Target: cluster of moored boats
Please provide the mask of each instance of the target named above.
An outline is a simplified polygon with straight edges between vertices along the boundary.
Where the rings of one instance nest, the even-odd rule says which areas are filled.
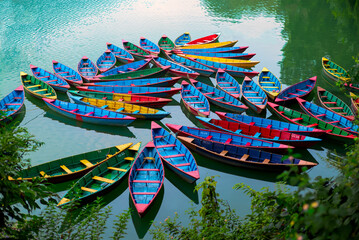
[[[219,33],[192,40],[189,33],[183,33],[174,42],[164,34],[156,44],[145,38],[141,38],[138,45],[123,40],[123,49],[111,43],[107,43],[107,50],[94,62],[84,56],[80,61],[76,71],[57,61],[53,61],[53,73],[30,64],[32,75],[23,72],[19,73],[22,85],[0,101],[1,121],[9,121],[17,115],[24,104],[25,92],[44,101],[49,108],[65,116],[76,120],[95,124],[125,126],[138,119],[161,120],[171,113],[157,109],[163,107],[170,102],[173,95],[179,92],[184,106],[192,113],[205,128],[200,128],[170,124],[166,124],[175,136],[153,121],[151,125],[152,140],[139,152],[141,143],[134,144],[130,143],[59,159],[23,170],[20,174],[21,180],[30,180],[35,177],[42,177],[53,183],[58,183],[81,177],[59,202],[60,207],[75,200],[87,202],[115,187],[129,172],[128,182],[131,196],[138,212],[142,217],[161,189],[164,178],[164,164],[186,181],[192,183],[199,178],[198,166],[189,149],[202,155],[231,165],[271,171],[282,171],[294,165],[308,169],[318,164],[282,155],[290,148],[309,148],[326,138],[351,144],[358,135],[358,126],[353,123],[359,103],[353,96],[354,112],[342,100],[323,88],[317,86],[317,92],[321,107],[303,99],[314,90],[316,83],[316,77],[312,77],[288,87],[282,91],[282,83],[266,67],[259,73],[250,69],[260,62],[249,60],[256,54],[244,52],[249,47],[235,47],[236,41],[218,42]],[[350,83],[350,78],[344,69],[323,57],[323,68],[331,79],[345,81],[347,86],[355,90],[356,84]],[[286,122],[240,114],[250,108],[259,114],[267,108]],[[219,119],[209,118],[211,103],[229,112],[216,112]],[[206,77],[215,76],[216,87],[203,83],[197,77],[201,75]],[[57,91],[67,92],[72,102],[57,100]],[[296,101],[304,112],[299,112],[286,107]],[[182,78],[181,88],[172,87]],[[259,75],[257,83],[251,78]],[[241,85],[236,78],[243,78]]]

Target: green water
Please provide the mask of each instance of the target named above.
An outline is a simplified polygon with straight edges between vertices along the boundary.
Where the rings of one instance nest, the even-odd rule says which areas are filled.
[[[264,66],[272,71],[286,86],[316,75],[318,79],[318,85],[341,97],[349,104],[348,98],[339,92],[334,83],[322,76],[321,57],[326,56],[347,69],[352,65],[352,57],[358,53],[359,23],[349,18],[338,1],[285,1],[201,0],[103,1],[76,1],[64,0],[60,2],[47,0],[21,1],[2,0],[0,4],[0,92],[1,98],[20,85],[19,71],[30,72],[29,63],[51,71],[51,61],[56,60],[75,69],[82,56],[86,56],[95,61],[106,48],[106,41],[121,46],[122,38],[137,44],[142,35],[156,43],[164,33],[173,40],[184,32],[190,32],[193,39],[216,32],[221,32],[220,41],[238,40],[237,46],[250,46],[246,52],[257,54],[253,59],[261,62],[254,69],[259,72]],[[31,153],[32,165],[71,155],[125,143],[142,141],[145,145],[150,139],[150,121],[137,121],[126,128],[98,126],[75,122],[50,111],[42,101],[27,96],[25,103],[27,111],[19,116],[20,126],[27,127],[36,138],[46,143],[37,153]],[[194,186],[177,179],[173,173],[167,170],[164,188],[154,206],[143,220],[133,213],[127,229],[129,239],[151,238],[147,231],[151,220],[159,222],[177,212],[183,216],[185,210],[191,206],[191,200],[196,206],[200,198],[193,190]],[[231,189],[235,183],[243,182],[257,189],[267,186],[273,188],[276,174],[255,171],[231,167],[208,160],[195,154],[202,180],[205,176],[218,175],[218,191],[240,215],[249,213],[250,200],[242,193]],[[337,171],[321,158],[332,155],[334,149],[343,155],[344,145],[332,143],[323,143],[313,149],[300,151],[302,158],[316,161],[320,164],[309,172],[311,176],[335,176]],[[105,200],[115,216],[132,205],[125,180],[116,190],[105,196]],[[181,97],[177,94],[171,104],[164,107],[165,111],[171,112],[171,117],[164,119],[160,122],[193,126],[198,124],[179,103]],[[63,184],[58,187],[61,197],[68,184]],[[59,99],[67,99],[66,94],[60,94]],[[276,118],[268,112],[263,117]],[[213,82],[213,79],[201,79],[205,82]],[[113,216],[108,220],[111,228]],[[313,92],[308,99],[316,98]],[[105,234],[112,233],[109,228]]]

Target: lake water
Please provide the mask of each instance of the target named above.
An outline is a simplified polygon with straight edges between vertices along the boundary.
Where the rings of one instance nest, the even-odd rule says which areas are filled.
[[[222,1],[210,0],[189,0],[99,1],[95,0],[81,1],[62,0],[61,2],[48,0],[20,1],[2,0],[0,4],[0,92],[1,98],[20,85],[19,71],[30,73],[29,64],[52,70],[52,60],[56,60],[75,69],[82,56],[86,56],[95,61],[106,48],[106,41],[121,46],[122,39],[138,44],[141,35],[156,43],[164,33],[173,40],[184,32],[190,32],[193,39],[221,31],[220,41],[238,40],[237,46],[249,46],[247,53],[257,53],[253,60],[261,61],[254,70],[259,71],[265,66],[276,75],[287,86],[313,76],[318,76],[318,85],[341,97],[349,104],[349,99],[335,87],[335,83],[323,77],[321,63],[321,56],[329,57],[348,70],[353,63],[352,56],[358,54],[359,24],[354,22],[343,14],[332,14],[344,11],[338,1],[282,1],[278,0],[264,1],[257,0],[253,1],[233,0]],[[106,127],[75,122],[50,111],[41,101],[28,96],[25,101],[26,111],[18,117],[21,126],[25,127],[41,141],[46,142],[38,151],[30,155],[32,164],[38,164],[58,158],[129,142],[135,143],[140,141],[144,144],[150,141],[150,121],[136,121],[128,127]],[[141,221],[134,212],[128,225],[128,239],[151,238],[148,232],[150,220],[159,222],[177,212],[186,224],[185,210],[191,207],[191,200],[197,206],[201,195],[193,192],[194,186],[180,180],[167,168],[164,189],[152,209]],[[217,175],[219,193],[241,216],[250,212],[250,199],[241,192],[232,189],[234,184],[243,182],[257,189],[264,187],[274,188],[277,174],[230,167],[201,157],[195,154],[201,177]],[[309,171],[311,176],[335,176],[338,172],[324,159],[333,155],[335,149],[339,155],[344,154],[344,145],[331,142],[325,142],[312,149],[298,151],[303,158],[319,162],[318,166]],[[171,113],[171,117],[164,119],[160,122],[195,126],[200,126],[180,103],[180,97],[177,93],[173,98],[173,102],[162,109]],[[119,214],[131,205],[126,180],[117,189],[106,196],[105,200],[112,209],[113,215]],[[58,189],[61,196],[67,186],[63,184]],[[261,117],[276,118],[268,112]],[[59,99],[67,99],[66,95],[60,93]],[[109,218],[109,228],[111,228],[113,217]],[[209,78],[201,80],[208,82],[215,82]],[[313,92],[308,99],[316,99]],[[112,234],[110,229],[105,234]],[[212,111],[211,116],[217,117]]]

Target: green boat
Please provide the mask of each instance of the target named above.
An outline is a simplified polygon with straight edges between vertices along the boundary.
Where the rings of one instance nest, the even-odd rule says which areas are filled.
[[[164,66],[166,67],[158,67],[129,72],[103,77],[96,77],[91,80],[91,82],[99,82],[112,81],[127,80],[143,78],[156,78],[164,76],[168,71],[170,67],[168,66]]]
[[[325,131],[327,137],[333,140],[348,143],[354,143],[355,136],[335,126],[328,123],[315,118],[303,113],[269,102],[268,105],[271,112],[276,115],[280,118],[291,123],[297,124],[297,125],[315,128]]]
[[[48,84],[32,76],[31,76],[24,72],[20,72],[20,79],[24,87],[24,90],[33,96],[40,99],[45,98],[53,99],[57,99],[57,95],[55,90]]]
[[[137,156],[141,143],[138,143],[128,148],[127,148],[115,157],[108,160],[99,165],[90,172],[78,180],[70,190],[63,197],[58,204],[58,206],[63,206],[73,201],[78,201],[82,203],[86,203],[90,202],[94,200],[99,196],[103,195],[111,190],[117,186],[124,178],[127,174],[131,168],[133,161]]]
[[[67,181],[78,178],[82,176],[96,167],[102,163],[112,158],[118,159],[117,155],[121,153],[132,145],[132,143],[125,144],[107,148],[97,150],[67,157],[48,162],[22,170],[19,174],[20,179],[16,180],[31,180],[34,178],[41,177],[47,179],[48,182],[53,183],[59,183]]]
[[[329,77],[331,79],[335,81],[340,80],[344,82],[350,82],[351,80],[350,76],[349,75],[345,69],[335,63],[324,57],[322,57],[322,65],[325,75]]]
[[[172,40],[165,35],[163,35],[158,42],[158,46],[163,50],[167,52],[170,52],[173,48],[174,50],[175,45]]]
[[[322,106],[330,111],[342,116],[343,117],[351,121],[355,120],[355,116],[353,112],[350,108],[349,106],[336,96],[331,93],[323,88],[322,88],[318,86],[317,89],[317,93],[319,101]]]

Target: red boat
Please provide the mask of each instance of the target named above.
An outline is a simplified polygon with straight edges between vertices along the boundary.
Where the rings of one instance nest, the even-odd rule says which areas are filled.
[[[192,45],[204,44],[211,43],[218,41],[218,39],[220,35],[220,33],[216,33],[214,34],[213,34],[203,37],[193,40],[185,44],[185,46]]]

